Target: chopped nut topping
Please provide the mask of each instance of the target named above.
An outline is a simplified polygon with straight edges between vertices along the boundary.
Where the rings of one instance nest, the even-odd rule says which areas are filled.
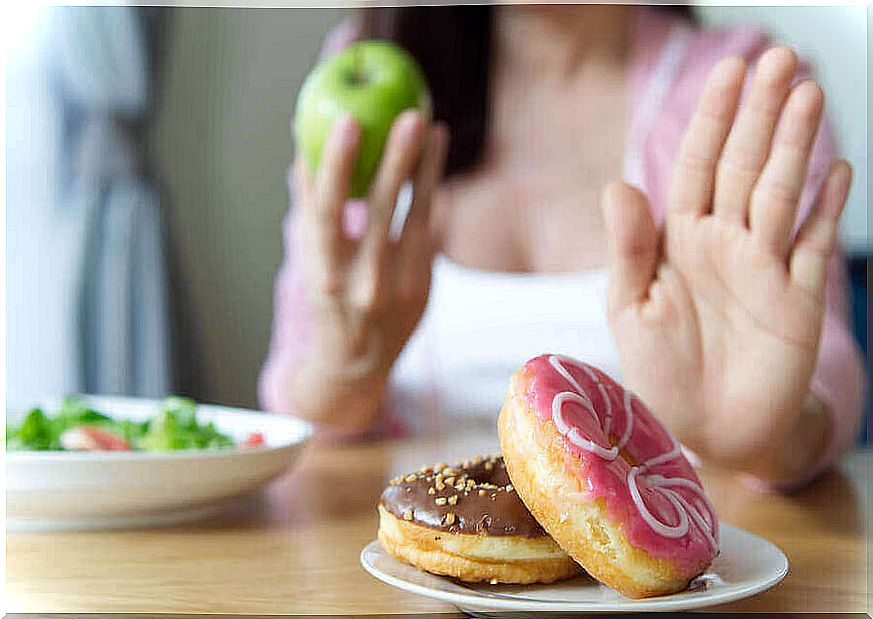
[[[511,484],[507,484],[509,485],[506,485],[505,489],[507,492],[511,492],[515,489],[514,488]]]
[[[405,481],[409,483],[414,482],[417,480],[417,476],[414,474],[410,474],[405,477]]]
[[[448,525],[452,525],[455,521],[455,514],[451,512],[450,512],[446,514],[445,519],[445,523]]]
[[[448,502],[447,501],[446,497],[437,497],[435,500],[436,505],[437,505],[441,506],[446,504]]]
[[[434,487],[430,487],[428,490],[428,494],[430,495],[434,495],[435,493],[435,489]]]
[[[449,497],[448,498],[448,503],[451,505],[456,505],[458,500],[458,496],[457,495],[453,495]]]
[[[446,484],[451,486],[454,485],[454,476],[450,476],[445,478],[444,481]]]
[[[441,480],[437,479],[435,482],[435,486],[437,490],[442,491],[445,487],[445,485]]]
[[[485,463],[485,469],[489,471],[492,470],[494,465],[493,462],[490,461]]]
[[[480,496],[484,496],[485,494],[485,490],[483,489],[479,489],[478,494]]]
[[[410,521],[413,520],[413,511],[411,510],[407,510],[403,515],[404,520]]]
[[[491,585],[495,585],[498,584],[498,580],[496,578],[492,578],[489,582]]]

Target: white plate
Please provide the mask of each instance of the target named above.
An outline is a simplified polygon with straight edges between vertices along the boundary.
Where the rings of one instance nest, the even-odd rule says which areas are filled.
[[[678,594],[641,600],[627,598],[585,575],[560,583],[545,585],[509,585],[465,584],[450,578],[433,575],[401,562],[388,555],[375,539],[362,550],[360,560],[366,570],[381,581],[407,591],[448,602],[471,614],[501,611],[500,616],[505,616],[507,611],[519,613],[608,613],[672,611],[687,610],[725,603],[748,597],[772,587],[784,578],[788,571],[788,559],[776,546],[762,538],[738,528],[721,524],[721,552],[707,572],[695,581],[689,589]]]
[[[251,449],[189,450],[170,452],[10,452],[6,454],[6,490],[7,530],[58,530],[111,528],[160,525],[190,521],[215,513],[231,499],[254,489],[280,474],[292,464],[311,431],[309,424],[296,419],[252,411],[212,405],[199,405],[197,415],[200,422],[214,421],[219,430],[239,442],[253,432],[262,432],[266,446]],[[80,396],[97,410],[118,418],[145,420],[154,415],[160,401],[106,396]],[[58,405],[50,403],[44,408],[51,413]],[[9,414],[9,421],[17,421],[16,416]]]

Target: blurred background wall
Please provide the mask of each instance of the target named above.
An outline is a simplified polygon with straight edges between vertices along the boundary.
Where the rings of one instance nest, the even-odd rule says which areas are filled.
[[[342,10],[322,9],[269,10],[198,8],[169,9],[169,23],[158,82],[159,94],[151,138],[151,159],[167,197],[166,212],[172,283],[171,300],[177,324],[182,389],[204,400],[254,406],[257,376],[267,348],[272,318],[273,281],[281,259],[281,220],[287,210],[286,169],[293,155],[289,124],[298,87],[317,58],[322,37],[343,16]]]

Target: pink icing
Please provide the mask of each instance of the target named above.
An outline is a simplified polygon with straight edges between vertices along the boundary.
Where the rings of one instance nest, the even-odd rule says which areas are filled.
[[[713,559],[718,551],[718,525],[715,511],[705,495],[695,471],[682,453],[678,442],[638,398],[600,370],[579,361],[560,355],[543,355],[527,362],[523,370],[523,397],[527,405],[542,419],[554,424],[568,453],[570,467],[584,480],[586,499],[603,499],[609,516],[620,523],[629,542],[654,557],[668,560],[690,576]]]

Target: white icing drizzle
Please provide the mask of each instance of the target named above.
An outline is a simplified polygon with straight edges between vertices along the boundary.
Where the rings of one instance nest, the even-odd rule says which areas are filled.
[[[597,444],[590,440],[583,437],[577,428],[569,426],[563,418],[563,403],[568,400],[576,402],[591,414],[595,422],[599,424],[599,419],[589,399],[573,392],[563,392],[556,395],[552,403],[552,419],[560,433],[564,435],[573,443],[610,461],[617,457],[619,449],[613,446],[605,447]]]
[[[662,489],[662,493],[674,506],[679,517],[678,525],[671,526],[657,519],[649,510],[642,499],[636,479],[642,469],[638,467],[631,467],[627,477],[627,481],[631,495],[642,517],[654,531],[668,538],[679,538],[687,534],[689,526],[688,514],[683,509],[681,498],[677,493],[668,489]]]
[[[618,444],[619,448],[622,449],[628,444],[633,431],[633,425],[634,417],[632,413],[632,395],[630,390],[625,389],[623,395],[625,410],[628,411],[626,415],[625,429],[621,438]]]
[[[575,379],[563,365],[563,362],[567,362],[573,365],[578,365],[574,360],[562,355],[550,355],[549,360],[550,364],[555,368],[557,372],[569,382],[581,396],[587,398],[588,396]]]
[[[678,457],[681,453],[681,449],[678,443],[673,440],[671,435],[671,441],[673,446],[671,450],[665,453],[650,459],[641,464],[640,467],[644,471],[654,466],[657,466],[671,461]]]
[[[647,473],[651,468],[671,462],[681,455],[681,446],[670,435],[671,449],[630,468],[626,481],[633,501],[643,519],[653,531],[667,538],[680,538],[688,534],[691,522],[701,531],[709,544],[717,550],[718,534],[714,511],[700,485],[687,478],[668,477],[655,473]],[[570,426],[563,417],[563,404],[568,401],[576,402],[592,415],[607,437],[612,426],[613,407],[608,394],[596,373],[585,365],[563,355],[551,355],[548,360],[554,368],[575,390],[556,393],[552,403],[552,418],[558,431],[575,445],[608,461],[613,461],[630,441],[634,431],[633,394],[625,388],[623,396],[625,428],[616,446],[605,447],[582,435],[578,428]],[[652,491],[658,493],[673,505],[679,522],[672,525],[659,519],[647,507],[640,492],[638,479],[643,479]],[[603,398],[605,411],[602,419],[597,413],[590,397],[567,369],[565,363],[583,370],[597,386]],[[675,488],[683,488],[693,493],[693,504]]]
[[[590,379],[594,381],[598,388],[606,407],[603,424],[604,433],[608,436],[611,430],[612,414],[612,404],[605,388],[596,375],[589,367],[584,365],[580,366],[586,373]]]
[[[673,493],[683,505],[684,509],[691,517],[713,545],[718,545],[713,525],[715,521],[714,515],[710,510],[712,509],[708,502],[704,503],[705,497],[703,490],[697,483],[685,478],[670,478],[657,474],[651,474],[646,477],[650,487],[659,489],[664,493]],[[671,487],[684,487],[692,491],[696,496],[695,504],[691,505],[686,497],[669,489]]]

